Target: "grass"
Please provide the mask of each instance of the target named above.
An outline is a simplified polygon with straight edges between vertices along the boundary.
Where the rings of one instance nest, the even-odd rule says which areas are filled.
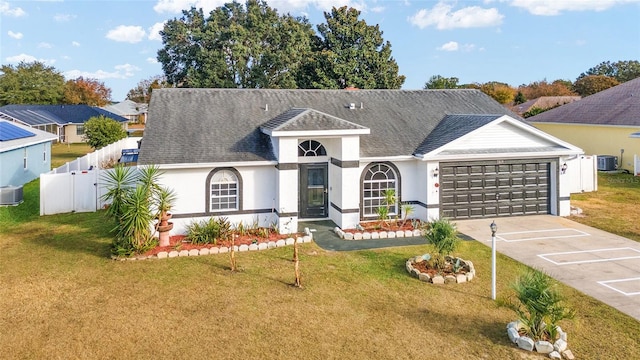
[[[479,276],[470,283],[451,286],[430,286],[407,275],[404,264],[409,257],[429,251],[425,245],[353,252],[326,252],[312,243],[300,245],[303,289],[293,288],[294,275],[291,247],[258,252],[236,253],[241,272],[229,272],[229,257],[221,254],[202,257],[120,262],[109,259],[110,227],[102,212],[38,216],[38,180],[25,186],[25,203],[16,207],[0,208],[0,341],[5,359],[46,358],[113,358],[320,359],[343,358],[405,359],[451,357],[469,359],[542,359],[546,357],[518,350],[507,339],[505,326],[516,314],[501,305],[512,295],[509,285],[525,267],[503,255],[498,257],[498,302],[491,301],[490,248],[473,241],[464,241],[456,255],[474,262]],[[569,345],[577,358],[640,358],[640,322],[568,287],[557,284],[577,313],[576,319],[561,324],[569,334]]]
[[[58,168],[66,163],[74,160],[85,155],[93,150],[88,144],[84,143],[75,143],[69,144],[57,143],[52,144],[51,157],[52,169]]]

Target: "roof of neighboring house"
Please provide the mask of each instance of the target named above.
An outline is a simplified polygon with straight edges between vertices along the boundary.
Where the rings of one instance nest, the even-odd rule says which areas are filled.
[[[57,136],[53,134],[26,126],[21,124],[0,119],[0,152],[4,152],[40,143],[53,141],[57,139]]]
[[[360,136],[360,157],[411,156],[443,119],[450,114],[476,114],[507,115],[519,120],[519,117],[482,92],[472,89],[422,90],[287,90],[265,89],[158,89],[153,91],[148,117],[153,120],[146,128],[140,151],[139,164],[171,164],[276,160],[269,137],[264,133],[277,129],[314,131],[333,130],[357,130],[370,129],[370,134]],[[460,120],[458,132],[468,131],[478,125]]]
[[[573,102],[581,99],[581,96],[542,96],[542,97],[524,102],[524,103],[512,106],[513,111],[519,114],[523,114],[528,111],[534,108],[547,109],[559,106]]]
[[[527,119],[532,122],[570,123],[579,124],[606,125],[629,126],[640,126],[640,78],[636,78],[616,86],[586,97],[580,100],[549,110]]]
[[[137,103],[128,99],[121,102],[114,104],[112,104],[102,107],[105,110],[121,116],[136,115],[142,114],[147,112],[148,105],[143,103]]]
[[[120,122],[128,122],[129,120],[123,117],[98,107],[94,107],[86,105],[6,105],[0,108],[0,117],[7,119],[16,120],[31,126],[54,124],[62,125],[69,124],[81,124],[93,117],[102,115]]]

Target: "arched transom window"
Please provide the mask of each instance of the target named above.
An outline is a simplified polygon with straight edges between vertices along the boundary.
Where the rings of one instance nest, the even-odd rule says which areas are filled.
[[[317,156],[327,156],[326,151],[323,145],[317,141],[313,140],[305,140],[299,144],[298,149],[298,157]]]
[[[210,180],[210,211],[215,212],[234,210],[239,210],[239,180],[237,175],[231,170],[226,169],[224,170],[220,170],[214,173]]]
[[[398,177],[395,170],[391,167],[385,164],[373,164],[366,168],[363,178],[363,195],[363,216],[368,217],[377,216],[379,207],[387,205],[385,199],[385,190],[394,190],[396,195],[399,195],[398,188]],[[398,214],[398,210],[397,203],[389,205],[389,215],[393,215]]]

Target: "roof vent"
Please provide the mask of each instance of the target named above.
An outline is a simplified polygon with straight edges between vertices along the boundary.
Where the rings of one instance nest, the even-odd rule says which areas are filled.
[[[356,104],[354,103],[350,103],[349,105],[349,109],[356,109]]]

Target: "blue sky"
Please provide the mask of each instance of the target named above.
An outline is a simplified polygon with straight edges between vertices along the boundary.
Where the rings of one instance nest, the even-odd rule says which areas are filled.
[[[603,61],[640,60],[640,0],[421,0],[269,0],[268,4],[280,12],[306,16],[314,26],[324,22],[323,12],[334,6],[349,5],[362,11],[361,17],[370,25],[380,24],[384,39],[392,43],[392,54],[398,63],[400,74],[407,76],[403,89],[420,89],[432,75],[460,78],[460,83],[499,81],[516,86],[542,80],[566,79],[574,81],[579,74]],[[220,0],[201,0],[57,1],[0,1],[0,62],[4,65],[37,60],[54,67],[70,79],[80,76],[97,79],[112,89],[112,99],[120,102],[139,81],[163,73],[155,55],[162,45],[158,32],[164,21],[181,16],[181,10],[194,5],[208,11],[228,1]]]

